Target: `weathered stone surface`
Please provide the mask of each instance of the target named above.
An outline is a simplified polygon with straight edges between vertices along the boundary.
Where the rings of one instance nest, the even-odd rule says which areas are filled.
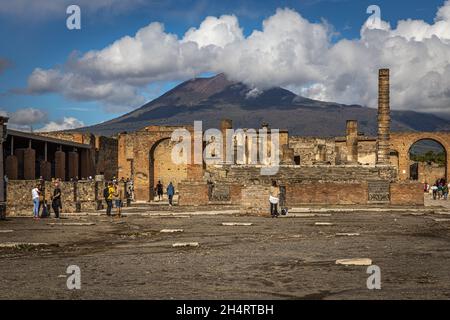
[[[0,233],[10,233],[14,232],[14,230],[0,230]]]
[[[63,222],[59,223],[60,222],[56,223],[49,223],[46,225],[55,226],[94,226],[95,224],[96,223],[88,222],[84,223],[80,222]]]
[[[360,234],[358,233],[336,233],[335,235],[339,237],[351,237],[360,236]]]

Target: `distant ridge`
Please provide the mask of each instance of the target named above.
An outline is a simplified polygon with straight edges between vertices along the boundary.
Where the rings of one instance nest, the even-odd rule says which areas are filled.
[[[218,127],[221,119],[225,118],[232,119],[234,127],[247,128],[259,128],[262,122],[268,122],[272,128],[288,129],[291,135],[316,136],[341,136],[345,134],[346,119],[358,120],[359,130],[367,135],[375,135],[377,131],[377,110],[357,105],[347,105],[329,102],[324,102],[301,97],[285,89],[277,87],[262,91],[258,91],[249,87],[242,83],[229,81],[223,73],[209,78],[197,78],[186,81],[152,101],[133,111],[117,118],[103,123],[74,130],[92,132],[97,134],[112,135],[125,131],[134,131],[150,125],[190,125],[196,120],[202,120],[205,128]],[[431,114],[421,113],[410,111],[392,111],[392,131],[450,131],[450,121]]]

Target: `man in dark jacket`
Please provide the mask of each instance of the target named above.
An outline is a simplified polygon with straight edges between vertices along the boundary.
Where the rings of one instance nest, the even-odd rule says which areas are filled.
[[[55,188],[53,194],[52,198],[51,196],[52,202],[52,207],[55,213],[55,218],[59,218],[60,216],[60,209],[62,209],[61,192],[61,190],[58,182],[55,182]]]

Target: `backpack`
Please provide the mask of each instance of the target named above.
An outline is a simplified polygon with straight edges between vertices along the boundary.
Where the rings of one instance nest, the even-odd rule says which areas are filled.
[[[109,190],[108,186],[104,188],[103,192],[103,196],[106,200],[109,196]]]

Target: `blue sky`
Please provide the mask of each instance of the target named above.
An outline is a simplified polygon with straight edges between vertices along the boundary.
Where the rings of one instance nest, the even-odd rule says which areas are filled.
[[[397,20],[407,19],[423,20],[429,24],[433,23],[438,8],[444,4],[443,0],[413,1],[399,0],[391,1],[331,0],[261,1],[228,1],[198,0],[164,1],[160,0],[148,1],[144,4],[139,1],[130,1],[127,6],[123,1],[121,5],[92,7],[85,1],[78,1],[82,11],[82,29],[69,31],[66,26],[65,4],[59,7],[46,0],[36,1],[18,1],[17,8],[7,0],[0,0],[0,12],[0,60],[7,61],[7,67],[0,71],[0,111],[11,113],[24,108],[32,108],[42,110],[47,116],[34,125],[38,127],[48,122],[59,122],[65,117],[73,117],[88,125],[111,119],[126,111],[127,106],[121,109],[105,108],[102,101],[72,98],[59,92],[41,93],[28,93],[23,90],[27,87],[27,79],[36,68],[47,69],[57,68],[65,65],[72,52],[79,52],[80,56],[91,50],[100,50],[125,36],[134,36],[137,31],[153,22],[162,22],[166,33],[175,34],[181,39],[190,27],[198,28],[201,22],[208,16],[235,15],[246,38],[255,30],[261,30],[261,25],[264,20],[275,14],[277,8],[290,8],[312,23],[321,23],[325,20],[334,27],[335,35],[330,42],[336,43],[343,39],[359,39],[361,27],[369,16],[365,9],[372,4],[380,5],[383,21],[391,22],[391,27],[395,28]],[[139,91],[146,100],[150,100],[160,95],[185,79],[179,77],[165,78],[161,81],[151,81],[145,85],[140,84]],[[77,4],[77,0],[70,3]]]

